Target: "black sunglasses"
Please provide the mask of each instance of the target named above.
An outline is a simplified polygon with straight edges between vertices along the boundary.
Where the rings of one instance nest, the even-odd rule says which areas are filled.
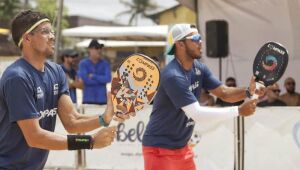
[[[278,89],[273,89],[275,90],[271,90],[275,93],[280,93],[282,91]]]

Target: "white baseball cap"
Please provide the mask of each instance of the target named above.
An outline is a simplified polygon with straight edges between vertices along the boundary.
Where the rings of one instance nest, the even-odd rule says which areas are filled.
[[[170,30],[168,34],[168,47],[166,53],[168,55],[174,55],[174,48],[175,42],[181,40],[185,37],[191,33],[198,33],[198,31],[195,25],[183,23],[181,24],[175,24]]]

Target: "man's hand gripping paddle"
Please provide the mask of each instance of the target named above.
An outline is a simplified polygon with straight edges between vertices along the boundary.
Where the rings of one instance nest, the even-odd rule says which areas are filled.
[[[115,114],[127,114],[132,112],[136,112],[142,110],[146,104],[150,104],[154,97],[157,91],[160,81],[160,72],[158,67],[154,60],[144,55],[140,54],[133,54],[125,59],[117,69],[113,76],[111,87],[112,100]],[[114,126],[118,125],[118,122],[113,118],[109,126]]]

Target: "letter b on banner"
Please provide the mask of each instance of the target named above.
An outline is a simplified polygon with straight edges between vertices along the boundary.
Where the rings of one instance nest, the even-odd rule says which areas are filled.
[[[224,20],[211,20],[206,22],[206,48],[207,56],[210,57],[214,57],[218,58],[223,57],[227,57],[228,53],[228,23]]]

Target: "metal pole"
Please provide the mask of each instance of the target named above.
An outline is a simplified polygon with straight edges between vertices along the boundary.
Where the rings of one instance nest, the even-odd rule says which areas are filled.
[[[235,137],[235,144],[234,165],[234,170],[244,170],[244,117],[240,116],[236,117],[234,121],[235,121],[234,131]]]
[[[58,12],[57,17],[56,32],[55,48],[53,59],[54,59],[54,62],[57,62],[59,47],[61,38],[61,23],[63,11],[63,4],[64,4],[63,0],[59,0]]]
[[[25,0],[23,6],[23,10],[29,9],[28,8],[29,0]]]
[[[222,81],[222,57],[219,57],[219,80]]]

